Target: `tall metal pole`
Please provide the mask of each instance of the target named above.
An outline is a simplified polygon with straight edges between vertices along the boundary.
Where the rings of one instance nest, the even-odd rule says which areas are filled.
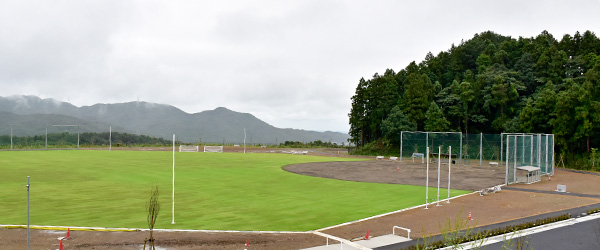
[[[175,224],[174,215],[174,200],[175,190],[174,186],[175,182],[175,144],[175,134],[173,134],[173,158],[172,179],[172,224]]]
[[[11,135],[10,139],[11,143],[10,149],[12,152],[13,148],[13,124],[11,124]]]
[[[80,127],[78,124],[77,128],[78,126],[78,135],[77,148],[80,149]]]
[[[109,151],[113,150],[112,149],[112,126],[109,126]]]
[[[448,165],[449,169],[448,174],[448,198],[447,203],[450,203],[450,193],[451,171],[451,162],[452,164],[451,157],[451,146],[449,146],[448,150],[449,160]]]
[[[400,140],[400,163],[402,160],[402,154],[403,152],[402,153],[403,140],[402,142],[403,136],[403,131],[401,131]]]
[[[517,138],[519,137],[515,136],[514,149],[514,158],[515,160],[513,166],[514,164],[513,174],[514,172],[513,179],[513,183],[516,183],[517,175],[516,176],[517,160],[516,162],[517,156]]]
[[[482,140],[483,136],[483,133],[480,133],[480,166],[482,166],[483,151],[482,150],[483,144],[482,146],[483,138]]]
[[[503,137],[504,133],[501,133],[501,138],[500,142],[501,146],[500,153],[500,166],[501,166],[505,165],[503,163],[503,151],[504,153],[503,148],[504,146],[503,141]],[[508,184],[507,182],[506,184]]]
[[[244,155],[246,152],[246,130],[244,127]]]
[[[426,148],[429,148],[429,144],[427,143],[429,143],[429,139],[428,138],[429,132],[425,132],[426,134]]]
[[[509,161],[508,163],[509,157],[509,151],[510,135],[507,135],[506,150],[506,171],[505,169],[506,174],[505,179],[505,183],[508,187],[509,183]]]
[[[437,205],[435,206],[440,206],[439,202],[440,200],[440,196],[439,198],[440,192],[440,179],[441,157],[441,146],[439,146],[438,149],[438,174],[437,197]]]
[[[429,147],[427,147],[426,150],[426,158],[427,162],[426,166],[426,204],[425,209],[428,209],[427,205],[428,201],[428,180],[429,162]]]
[[[30,219],[30,198],[30,176],[27,176],[27,186],[26,184],[27,190],[27,249],[29,250],[29,237]]]
[[[48,133],[47,129],[47,125],[46,123],[46,127],[45,142],[45,148],[47,151],[47,137]]]
[[[460,151],[460,157],[459,162],[462,163],[463,163],[463,156],[462,152],[463,148],[462,142],[463,138],[462,138],[463,136],[461,135],[463,135],[461,131],[460,133],[460,148],[459,153]]]

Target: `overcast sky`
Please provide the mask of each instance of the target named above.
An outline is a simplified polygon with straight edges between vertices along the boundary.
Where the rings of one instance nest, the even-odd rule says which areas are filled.
[[[284,1],[178,1],[170,0],[158,1],[100,0],[96,1],[22,0],[0,0],[0,96],[30,95],[70,102],[77,106],[135,101],[144,101],[173,105],[191,114],[220,107],[251,114],[277,127],[324,131],[347,132],[351,98],[361,77],[369,78],[376,72],[383,73],[387,67],[399,71],[412,61],[421,62],[429,51],[435,54],[487,30],[515,38],[535,36],[546,29],[559,40],[563,35],[590,30],[600,36],[600,0],[580,0],[558,1],[547,0],[523,1],[442,0],[436,1],[332,1],[328,0]]]

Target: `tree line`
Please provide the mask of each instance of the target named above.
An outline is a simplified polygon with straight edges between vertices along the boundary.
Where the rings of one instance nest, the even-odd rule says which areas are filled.
[[[113,132],[110,135],[109,132],[98,133],[92,132],[85,132],[80,134],[79,135],[79,144],[92,147],[97,146],[108,146],[112,141],[112,146],[118,147],[119,146],[159,145],[171,145],[173,140],[153,137],[145,135],[139,135],[127,133]],[[78,133],[73,133],[64,132],[62,133],[49,133],[46,138],[46,135],[23,136],[13,136],[12,139],[13,147],[22,148],[38,148],[45,147],[46,143],[49,145],[61,147],[76,147],[78,142]],[[0,147],[5,148],[10,147],[11,141],[11,137],[8,135],[2,135],[0,138]],[[182,142],[175,142],[179,144]]]
[[[436,55],[429,52],[421,63],[413,62],[397,72],[388,68],[383,74],[375,73],[371,79],[360,78],[354,95],[351,99],[352,105],[349,117],[351,142],[360,147],[375,143],[398,145],[401,130],[422,131],[460,131],[464,133],[555,133],[556,148],[560,153],[572,156],[586,152],[600,145],[600,40],[592,31],[577,32],[573,35],[565,34],[559,41],[545,30],[535,37],[517,39],[487,31],[476,35],[472,38]]]

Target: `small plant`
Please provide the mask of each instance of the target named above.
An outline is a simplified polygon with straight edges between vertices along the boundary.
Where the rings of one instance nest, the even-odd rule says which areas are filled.
[[[150,200],[146,204],[146,210],[148,211],[147,220],[149,228],[150,234],[150,239],[145,239],[144,244],[144,250],[146,249],[146,244],[148,241],[149,249],[151,250],[155,250],[155,240],[153,237],[153,231],[160,209],[160,205],[158,201],[159,193],[158,186],[154,186],[151,191]]]
[[[595,208],[597,209],[591,209],[587,210],[587,214],[592,214],[600,212],[600,208]]]
[[[503,238],[503,243],[501,247],[502,250],[513,249],[522,250],[529,249],[533,249],[533,247],[530,247],[530,240],[529,236],[525,236],[525,237],[521,236],[521,232],[519,231],[514,231],[510,238],[507,239],[507,238],[506,234]]]
[[[447,247],[454,249],[461,249],[464,247],[468,249],[481,249],[487,238],[505,234],[502,249],[511,249],[515,248],[519,250],[526,249],[533,249],[530,245],[529,237],[520,237],[520,231],[529,228],[564,220],[570,219],[571,215],[567,213],[559,216],[540,219],[533,222],[527,222],[515,225],[510,225],[503,228],[499,228],[488,231],[474,231],[476,226],[470,227],[466,225],[468,221],[464,221],[461,219],[454,220],[454,227],[452,227],[452,222],[448,217],[443,227],[440,225],[442,240],[434,242],[432,241],[433,237],[430,235],[416,240],[417,244],[403,249],[406,250],[422,250],[437,249]],[[600,221],[596,232],[599,246],[600,244]],[[589,215],[593,212],[600,212],[600,208],[587,211]],[[462,243],[472,242],[471,246],[461,246]],[[460,211],[457,218],[462,218]],[[512,233],[511,237],[507,239],[507,235]]]

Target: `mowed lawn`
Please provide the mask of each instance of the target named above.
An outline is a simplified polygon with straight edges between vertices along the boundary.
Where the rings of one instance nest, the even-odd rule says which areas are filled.
[[[310,162],[345,161],[349,159],[305,155],[218,153],[175,153],[175,225],[171,224],[172,216],[172,152],[66,150],[62,151],[0,151],[0,224],[26,224],[26,176],[31,176],[30,203],[31,225],[38,225],[146,228],[147,224],[145,206],[153,186],[158,185],[160,193],[160,211],[156,228],[200,229],[217,230],[254,230],[299,231],[313,230],[417,205],[424,203],[425,188],[416,186],[351,182],[298,175],[281,170],[284,165]],[[452,190],[452,196],[468,192]],[[429,193],[438,191],[432,188]]]

